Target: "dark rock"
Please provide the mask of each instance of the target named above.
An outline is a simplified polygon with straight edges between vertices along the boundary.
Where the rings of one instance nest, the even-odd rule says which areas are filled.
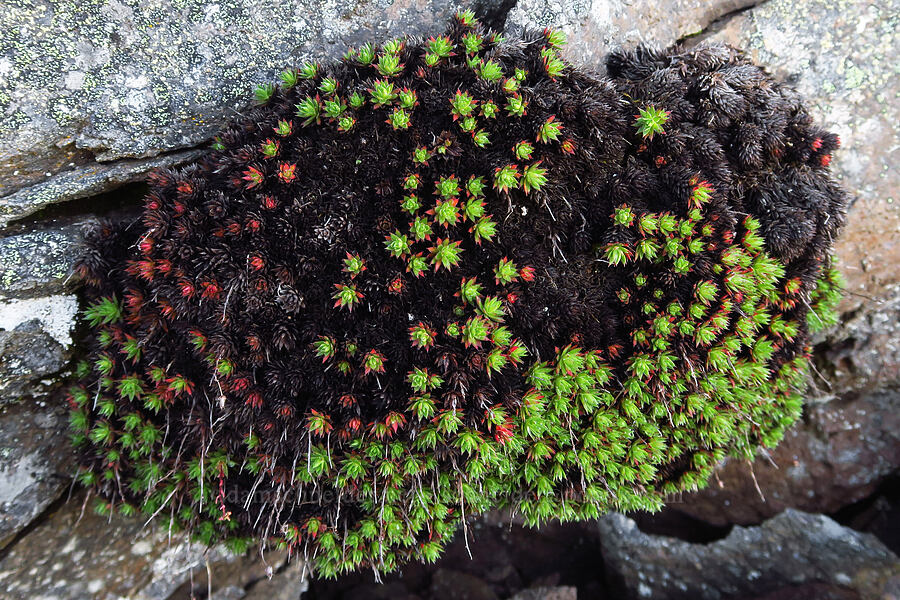
[[[893,389],[871,393],[856,399],[838,400],[808,406],[803,422],[788,431],[780,445],[770,452],[769,459],[758,459],[751,465],[745,461],[727,460],[706,489],[669,504],[672,508],[714,525],[741,524],[756,524],[788,508],[827,513],[834,512],[869,495],[886,479],[900,468],[900,391]]]
[[[861,598],[880,598],[894,589],[900,581],[900,560],[872,535],[857,532],[841,526],[828,517],[789,509],[759,526],[750,528],[735,527],[726,538],[707,544],[693,544],[672,538],[652,536],[641,532],[632,520],[618,513],[609,514],[600,520],[604,560],[611,580],[618,582],[630,598],[711,600],[738,597],[752,598],[778,592],[787,587],[820,585],[853,591]]]
[[[664,2],[649,0],[577,0],[573,1],[519,0],[507,18],[507,28],[514,27],[542,28],[549,27],[560,29],[567,34],[568,42],[564,50],[566,57],[579,64],[601,68],[609,51],[618,47],[647,43],[657,47],[666,47],[687,36],[699,33],[709,24],[723,15],[755,4],[757,0],[671,0]]]
[[[521,591],[509,600],[577,600],[577,589],[573,587],[559,586],[557,587],[545,587],[533,588]]]
[[[241,596],[245,600],[299,600],[308,588],[308,574],[305,570],[303,561],[295,557],[288,565],[270,579],[261,579],[257,582],[249,586],[245,596]]]
[[[146,173],[154,169],[174,167],[190,162],[201,155],[202,151],[192,150],[169,154],[157,158],[145,160],[124,160],[107,164],[93,163],[67,170],[40,182],[0,198],[0,227],[5,226],[12,221],[26,217],[49,205],[85,198],[142,179]]]
[[[470,574],[443,568],[439,568],[434,572],[430,590],[430,599],[435,600],[497,600],[497,596],[488,583],[483,580]]]
[[[0,412],[0,549],[6,547],[14,537],[63,494],[69,485],[71,475],[70,462],[74,456],[69,441],[67,423],[67,411],[61,406],[30,401],[7,407]]]
[[[874,535],[896,554],[900,554],[900,472],[881,486],[875,493],[860,501],[844,508],[832,515],[835,520],[858,531],[868,532]]]
[[[388,582],[381,584],[376,583],[365,585],[360,585],[350,590],[341,596],[341,600],[412,600],[419,597],[411,593],[404,585],[399,582]]]
[[[773,592],[764,595],[751,598],[746,597],[739,600],[791,600],[804,599],[827,600],[861,600],[860,596],[857,592],[842,587],[825,584],[807,584],[809,585],[791,586],[785,587]]]

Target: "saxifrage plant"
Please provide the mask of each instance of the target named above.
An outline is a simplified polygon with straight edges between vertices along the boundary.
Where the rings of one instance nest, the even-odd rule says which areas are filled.
[[[283,72],[281,84],[258,87],[255,107],[221,134],[210,153],[187,169],[155,173],[140,222],[105,225],[95,233],[78,268],[87,290],[93,347],[70,394],[72,424],[82,463],[79,480],[99,492],[98,510],[153,516],[208,543],[226,541],[236,552],[256,543],[300,552],[323,577],[363,567],[387,571],[410,559],[435,560],[467,516],[508,506],[530,522],[594,518],[608,510],[658,510],[668,495],[700,487],[725,455],[753,458],[759,446],[773,446],[800,414],[812,331],[832,323],[840,285],[829,252],[845,217],[846,198],[826,170],[838,137],[814,127],[799,98],[734,49],[714,45],[684,52],[639,50],[611,54],[606,78],[571,67],[560,57],[561,34],[549,30],[506,41],[463,11],[442,36],[364,45],[335,64],[310,64]]]

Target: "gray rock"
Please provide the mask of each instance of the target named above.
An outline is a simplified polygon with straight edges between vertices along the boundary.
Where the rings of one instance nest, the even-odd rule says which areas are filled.
[[[816,346],[818,369],[828,381],[827,385],[818,382],[822,393],[833,396],[886,386],[897,385],[900,381],[900,284],[893,290],[882,288],[881,298],[867,297],[861,305],[859,296],[848,296],[844,305],[856,305],[855,308],[845,311],[838,326],[822,335]]]
[[[311,59],[339,57],[347,47],[371,39],[382,40],[402,34],[431,34],[442,28],[459,4],[448,0],[377,0],[361,3],[338,0],[267,3],[254,0],[191,0],[174,4],[166,0],[116,0],[87,4],[67,0],[47,5],[15,1],[6,4],[0,15],[0,30],[6,32],[0,44],[0,145],[0,196],[27,186],[44,185],[16,197],[12,207],[0,212],[8,217],[49,201],[93,193],[145,171],[149,163],[142,161],[125,163],[98,170],[97,162],[150,157],[203,144],[246,103],[255,83],[273,80],[281,69]],[[492,9],[501,3],[488,1],[480,3]]]
[[[27,535],[8,548],[0,563],[0,597],[11,600],[81,600],[85,598],[108,600],[127,598],[134,600],[165,600],[178,590],[190,590],[192,581],[201,583],[204,596],[207,589],[206,572],[214,574],[211,587],[214,594],[229,587],[242,589],[265,575],[266,565],[260,561],[256,552],[244,557],[234,556],[219,548],[208,549],[188,542],[183,535],[160,529],[151,524],[145,527],[143,518],[102,517],[94,514],[83,496],[79,495],[49,514]],[[276,569],[284,562],[278,555],[267,555],[268,564]],[[269,600],[279,597],[271,594]]]
[[[861,598],[878,598],[895,588],[900,578],[900,560],[872,535],[860,533],[841,526],[826,516],[809,514],[790,509],[757,527],[735,527],[726,538],[707,544],[693,544],[672,538],[648,535],[639,530],[634,521],[616,512],[601,518],[600,525],[604,561],[611,577],[619,582],[631,597],[648,598],[717,600],[722,598],[763,596],[789,586],[821,584],[854,590]]]
[[[6,547],[15,536],[60,496],[69,485],[71,473],[70,463],[73,459],[73,451],[70,445],[67,424],[67,411],[63,406],[34,402],[27,402],[5,408],[0,414],[0,549]]]
[[[66,364],[70,357],[71,333],[78,310],[78,301],[74,295],[58,295],[36,298],[8,300],[0,296],[0,406],[17,400],[24,394],[42,394],[53,382],[41,379],[58,373]]]
[[[755,4],[757,0],[670,0],[663,2],[651,0],[520,0],[510,12],[507,21],[507,28],[518,27],[535,28],[554,27],[567,33],[568,42],[564,50],[565,56],[576,63],[602,69],[604,60],[609,51],[618,47],[646,43],[659,47],[666,47],[687,36],[699,33],[716,19],[726,14]]]
[[[25,394],[40,395],[48,388],[43,379],[62,370],[70,358],[71,333],[78,309],[77,298],[71,294],[75,287],[72,272],[84,231],[95,220],[83,219],[76,222],[0,237],[0,406],[15,401]]]
[[[15,297],[19,298],[52,295],[71,291],[74,287],[74,282],[70,279],[74,264],[80,252],[80,246],[86,228],[96,223],[96,219],[84,219],[75,222],[43,228],[0,238],[0,297]]]
[[[144,160],[123,160],[106,164],[100,163],[92,163],[67,170],[40,182],[0,198],[0,227],[6,226],[9,222],[27,217],[49,205],[81,199],[139,180],[149,171],[154,169],[175,167],[189,162],[199,157],[203,151],[191,150],[169,154],[156,158]]]
[[[304,562],[294,557],[288,566],[271,578],[261,580],[250,587],[244,597],[245,600],[300,600],[303,593],[307,591],[309,583],[308,578],[308,573],[304,568]]]
[[[832,513],[871,494],[882,482],[900,469],[900,390],[890,389],[865,395],[808,406],[804,419],[786,434],[779,446],[769,452],[769,459],[760,459],[749,465],[746,461],[729,460],[719,470],[707,488],[695,494],[685,495],[668,506],[714,525],[739,524],[756,524],[790,507],[812,512]]]

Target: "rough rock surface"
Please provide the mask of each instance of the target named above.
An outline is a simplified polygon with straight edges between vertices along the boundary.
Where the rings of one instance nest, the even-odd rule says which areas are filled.
[[[72,339],[70,334],[78,309],[78,301],[74,295],[57,295],[37,298],[11,300],[0,297],[0,406],[17,399],[25,393],[38,394],[46,385],[38,379],[57,373],[64,367],[70,356]]]
[[[85,228],[93,224],[95,219],[82,219],[75,222],[29,230],[0,238],[0,295],[11,297],[23,297],[44,296],[62,293],[71,289],[67,284]]]
[[[770,452],[769,460],[761,459],[750,465],[746,461],[730,460],[720,469],[708,488],[698,494],[686,495],[678,502],[669,503],[671,507],[714,525],[737,524],[756,524],[790,507],[810,511],[832,513],[867,496],[900,467],[900,390],[889,389],[854,398],[850,397],[808,407],[803,422],[788,432],[780,445]]]
[[[60,406],[34,402],[11,405],[0,411],[0,550],[7,546],[16,535],[60,496],[69,485],[70,467],[73,452],[69,443],[67,429],[67,412]]]
[[[265,563],[256,554],[248,557],[236,557],[219,548],[207,549],[187,542],[181,534],[171,534],[154,526],[143,527],[144,519],[126,519],[116,516],[109,518],[97,515],[88,507],[82,512],[83,498],[78,496],[59,508],[7,551],[0,561],[0,597],[11,600],[54,600],[94,598],[101,599],[128,598],[132,600],[163,600],[175,597],[191,597],[191,592],[235,588],[241,589],[266,582],[267,566],[276,571],[284,562],[284,557],[278,553],[267,555]],[[212,573],[212,586],[207,586],[207,572]],[[267,595],[270,600],[279,596]]]
[[[40,394],[47,387],[41,380],[57,373],[65,366],[71,355],[71,333],[78,308],[77,299],[71,293],[74,289],[71,272],[84,230],[95,219],[82,219],[13,233],[0,238],[0,407],[26,394]]]
[[[98,194],[119,186],[142,179],[147,172],[153,169],[176,167],[196,159],[203,153],[199,150],[188,150],[146,160],[130,160],[116,161],[108,164],[93,163],[71,169],[0,198],[0,227],[5,226],[11,222],[31,216],[36,212],[50,205],[72,201]]]
[[[816,584],[852,590],[860,598],[882,598],[900,592],[900,560],[872,535],[859,533],[841,526],[826,516],[809,514],[790,509],[759,526],[750,528],[735,527],[726,538],[707,544],[692,544],[672,538],[648,535],[640,531],[634,521],[615,512],[602,518],[599,525],[603,544],[603,557],[611,577],[619,582],[631,598],[668,599],[717,600],[727,598],[752,598],[779,591],[788,586],[810,586]]]
[[[577,600],[577,589],[570,586],[560,586],[556,587],[541,587],[524,590],[514,596],[509,600]]]
[[[767,66],[774,74],[791,82],[808,101],[811,113],[818,122],[841,137],[842,145],[833,164],[847,190],[855,196],[846,228],[835,248],[850,292],[841,309],[855,319],[865,314],[875,321],[868,340],[859,328],[833,333],[828,340],[831,346],[848,339],[847,363],[841,366],[842,371],[862,370],[870,386],[899,378],[900,338],[895,327],[897,320],[897,299],[900,294],[900,195],[900,172],[895,167],[900,158],[900,79],[897,75],[896,58],[900,53],[900,0],[869,2],[862,0],[810,0],[800,3],[789,0],[770,0],[733,18],[719,31],[709,36],[708,41],[725,42],[746,49],[751,56]],[[885,324],[893,320],[892,334],[883,337],[877,314],[885,314]]]
[[[100,179],[127,177],[109,169],[97,171],[97,164],[121,159],[146,158],[205,143],[246,101],[254,83],[272,80],[282,68],[308,59],[339,56],[347,46],[406,33],[434,33],[455,10],[457,3],[446,0],[378,0],[360,3],[335,0],[267,3],[254,0],[188,1],[173,4],[165,0],[112,0],[82,4],[69,0],[51,4],[12,0],[0,14],[0,29],[6,33],[0,42],[0,169],[4,174],[0,195],[44,182],[48,185],[10,201],[19,207],[37,206],[62,189],[69,198],[97,191]],[[124,163],[129,179],[153,166],[151,162]],[[0,214],[11,215],[10,208],[0,208]]]
[[[664,2],[649,0],[520,0],[509,13],[506,28],[516,27],[539,28],[551,26],[565,31],[568,40],[564,52],[568,59],[582,65],[601,68],[607,52],[620,46],[647,43],[657,47],[666,47],[687,36],[699,33],[713,21],[727,14],[755,4],[757,0],[671,0]]]
[[[890,0],[881,3],[771,0],[728,20],[709,35],[701,36],[705,42],[726,42],[745,49],[778,76],[791,82],[808,99],[812,115],[825,126],[841,135],[842,145],[832,166],[845,187],[855,197],[846,229],[835,247],[850,292],[841,305],[841,323],[822,337],[816,347],[818,375],[811,376],[808,415],[771,454],[771,462],[760,458],[752,469],[766,501],[761,500],[746,462],[728,462],[718,474],[722,486],[715,485],[672,506],[713,523],[758,523],[788,506],[827,513],[866,496],[884,478],[900,469],[896,415],[900,377],[900,254],[900,174],[894,166],[900,146],[900,84],[894,59],[900,52],[900,1]]]
[[[238,596],[232,590],[230,598],[242,598],[246,600],[298,600],[308,588],[308,582],[302,561],[293,560],[286,568],[270,579],[264,579],[260,580],[247,590],[244,595]],[[226,600],[225,596],[221,598],[215,594],[213,600]]]

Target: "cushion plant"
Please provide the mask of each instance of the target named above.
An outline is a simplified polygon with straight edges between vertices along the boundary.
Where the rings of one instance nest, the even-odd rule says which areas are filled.
[[[425,40],[401,39],[351,50],[337,64],[311,64],[282,72],[280,84],[257,87],[255,106],[218,136],[209,154],[187,169],[154,173],[140,221],[104,225],[93,234],[78,270],[86,286],[92,346],[70,394],[72,424],[81,458],[80,481],[98,491],[100,511],[142,512],[211,544],[280,546],[304,555],[322,577],[363,567],[390,571],[409,559],[435,560],[468,515],[507,506],[530,522],[594,518],[608,510],[658,510],[669,495],[703,486],[716,463],[727,455],[752,458],[760,446],[773,446],[801,413],[811,332],[832,323],[840,284],[829,253],[842,223],[847,200],[826,169],[838,138],[815,127],[797,95],[730,47],[612,53],[606,77],[572,67],[559,55],[564,36],[548,30],[505,41],[462,11],[442,35]]]

